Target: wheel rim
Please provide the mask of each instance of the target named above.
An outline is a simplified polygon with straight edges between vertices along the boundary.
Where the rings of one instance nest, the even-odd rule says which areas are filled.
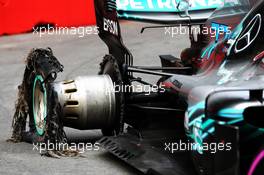
[[[44,80],[43,80],[42,76],[38,75],[35,78],[33,88],[33,111],[34,121],[36,129],[38,135],[42,136],[44,133],[46,124],[47,106],[47,97],[45,85],[43,83]]]

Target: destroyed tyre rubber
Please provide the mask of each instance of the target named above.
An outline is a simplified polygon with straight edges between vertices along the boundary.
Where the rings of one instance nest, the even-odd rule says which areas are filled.
[[[12,139],[15,141],[38,142],[47,142],[48,140],[51,142],[58,142],[62,141],[65,136],[63,130],[63,125],[61,119],[61,108],[58,102],[57,95],[53,90],[52,84],[57,77],[57,73],[63,71],[63,66],[59,62],[55,56],[54,57],[52,51],[49,47],[48,49],[32,49],[28,56],[26,60],[26,66],[22,83],[19,87],[18,99],[16,106],[16,111],[13,118],[13,130]],[[29,115],[29,131],[26,131],[26,120]]]
[[[53,90],[52,84],[56,78],[58,72],[62,71],[62,66],[53,55],[51,50],[36,50],[36,52],[39,52],[34,65],[34,71],[32,72],[30,88],[31,88],[29,95],[29,108],[30,132],[35,136],[36,136],[33,142],[47,142],[48,139],[51,142],[58,142],[62,140],[64,136],[62,122],[60,117],[61,109],[60,105],[59,105],[56,93]]]
[[[114,125],[110,127],[101,129],[103,135],[106,136],[110,136],[117,135],[121,132],[123,131],[123,127],[124,103],[124,96],[123,92],[119,91],[117,91],[115,92],[116,104],[116,113]],[[101,75],[106,74],[110,76],[114,84],[115,88],[118,86],[123,86],[123,84],[122,75],[118,64],[116,59],[111,55],[106,55],[100,65],[100,70],[99,75]]]

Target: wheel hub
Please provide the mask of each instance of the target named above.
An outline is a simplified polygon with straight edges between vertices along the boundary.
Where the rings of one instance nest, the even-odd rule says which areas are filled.
[[[43,79],[40,75],[37,75],[34,81],[33,90],[33,109],[34,121],[37,133],[40,135],[43,135],[45,130],[46,123],[47,107],[47,100],[46,89],[43,83],[44,80]]]

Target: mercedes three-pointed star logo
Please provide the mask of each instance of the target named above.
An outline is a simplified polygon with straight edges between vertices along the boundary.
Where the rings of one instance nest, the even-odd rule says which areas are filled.
[[[239,52],[243,51],[249,47],[255,40],[257,38],[261,28],[262,19],[260,14],[257,14],[249,23],[243,32],[242,32],[235,45],[235,53],[239,53]]]

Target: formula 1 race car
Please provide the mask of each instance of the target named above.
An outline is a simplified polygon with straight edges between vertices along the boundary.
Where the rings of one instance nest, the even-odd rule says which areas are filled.
[[[264,107],[263,103],[264,77],[264,0],[253,0],[229,1],[216,10],[216,6],[198,9],[188,1],[173,1],[171,7],[175,7],[174,11],[170,9],[160,9],[162,0],[151,4],[149,0],[141,4],[145,12],[141,7],[133,10],[128,0],[121,5],[112,0],[95,0],[95,8],[99,37],[108,45],[109,53],[104,58],[100,66],[99,75],[79,77],[73,80],[54,82],[58,73],[64,69],[50,49],[33,49],[28,57],[23,82],[19,89],[19,97],[13,123],[13,139],[20,141],[30,140],[32,142],[65,142],[64,126],[82,130],[95,129],[101,129],[104,136],[98,142],[103,148],[142,172],[146,174],[167,174],[236,175],[240,174],[259,175],[264,174]],[[176,27],[183,24],[192,30],[192,26],[206,27],[215,30],[216,37],[200,35],[195,39],[191,36],[191,47],[183,51],[181,59],[168,55],[160,55],[162,67],[133,66],[133,56],[123,43],[118,18],[160,23],[165,25],[147,27],[142,29],[162,27]],[[154,85],[143,79],[137,74],[148,74],[160,77]],[[29,131],[24,130],[27,116],[29,116]],[[155,6],[159,7],[152,11]]]

